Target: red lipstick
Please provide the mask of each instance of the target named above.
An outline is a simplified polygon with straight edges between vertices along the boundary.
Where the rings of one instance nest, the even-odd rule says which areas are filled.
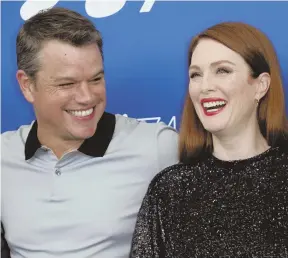
[[[220,98],[204,98],[200,100],[203,111],[206,116],[213,116],[219,114],[225,107],[227,103],[228,102],[224,99]]]

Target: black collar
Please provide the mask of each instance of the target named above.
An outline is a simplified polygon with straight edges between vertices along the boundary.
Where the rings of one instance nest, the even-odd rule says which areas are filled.
[[[79,151],[87,155],[94,157],[103,157],[112,139],[115,127],[116,121],[115,115],[108,113],[104,112],[104,113],[98,123],[96,131],[94,135],[88,139],[85,140],[78,150]],[[25,146],[25,159],[28,160],[33,157],[37,149],[41,147],[41,144],[37,136],[37,128],[38,126],[37,121],[35,121],[29,133]]]

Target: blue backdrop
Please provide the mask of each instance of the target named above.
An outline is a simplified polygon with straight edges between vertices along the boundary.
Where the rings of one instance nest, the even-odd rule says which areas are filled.
[[[278,53],[283,75],[286,94],[286,102],[288,107],[288,53],[287,49],[288,45],[287,27],[288,23],[288,2],[233,2],[153,1],[118,1],[118,7],[110,7],[96,2],[93,7],[88,1],[50,1],[50,5],[54,4],[73,9],[90,18],[102,33],[104,40],[104,51],[108,101],[107,108],[109,112],[124,114],[153,122],[162,121],[178,128],[180,116],[187,85],[187,51],[190,39],[197,33],[209,26],[222,21],[243,21],[259,27],[270,37]],[[2,60],[1,58],[2,119],[1,132],[17,129],[20,125],[30,123],[34,118],[33,109],[23,98],[15,77],[16,67],[15,41],[17,32],[24,20],[40,7],[30,2],[11,2],[2,2],[1,15],[2,25],[1,42]]]

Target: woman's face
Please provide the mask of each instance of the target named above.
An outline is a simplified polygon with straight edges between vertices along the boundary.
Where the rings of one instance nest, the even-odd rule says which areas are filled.
[[[261,94],[261,83],[258,78],[256,79],[251,78],[249,67],[243,58],[237,53],[220,43],[211,39],[201,39],[194,51],[192,55],[189,71],[190,80],[189,85],[189,93],[197,114],[205,129],[213,134],[234,133],[246,127],[251,123],[257,123],[256,114],[257,104],[256,100],[261,98],[265,93]]]

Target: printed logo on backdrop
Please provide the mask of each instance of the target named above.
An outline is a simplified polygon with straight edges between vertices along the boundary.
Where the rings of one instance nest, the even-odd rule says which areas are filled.
[[[153,123],[157,123],[161,122],[161,117],[149,117],[145,118],[137,118],[137,120],[142,121]],[[175,129],[177,129],[176,118],[176,116],[172,116],[170,120],[170,121],[166,122],[168,121],[162,121],[164,122]],[[122,115],[128,117],[127,113]]]
[[[124,7],[127,0],[86,0],[84,4],[85,4],[85,9],[88,16],[95,18],[101,18],[110,16],[115,14],[121,10]],[[51,0],[47,1],[37,0],[27,0],[22,6],[20,10],[21,19],[26,20],[37,13],[41,10],[53,7],[60,1],[58,0]],[[139,12],[142,13],[146,12],[150,12],[156,0],[145,0]]]
[[[85,0],[85,9],[88,16],[95,18],[101,18],[111,16],[118,12],[124,7],[127,0]],[[51,8],[57,4],[60,0],[51,0],[47,1],[35,0],[27,0],[22,6],[20,10],[21,19],[26,20],[36,14],[40,11],[44,9]],[[139,12],[139,13],[150,12],[156,0],[145,0]],[[153,123],[158,123],[161,121],[161,117],[149,117],[145,118],[138,118],[139,121],[143,121]],[[162,121],[170,126],[176,129],[177,128],[176,121],[176,116],[172,116],[170,121]],[[126,113],[124,116],[128,116]]]

